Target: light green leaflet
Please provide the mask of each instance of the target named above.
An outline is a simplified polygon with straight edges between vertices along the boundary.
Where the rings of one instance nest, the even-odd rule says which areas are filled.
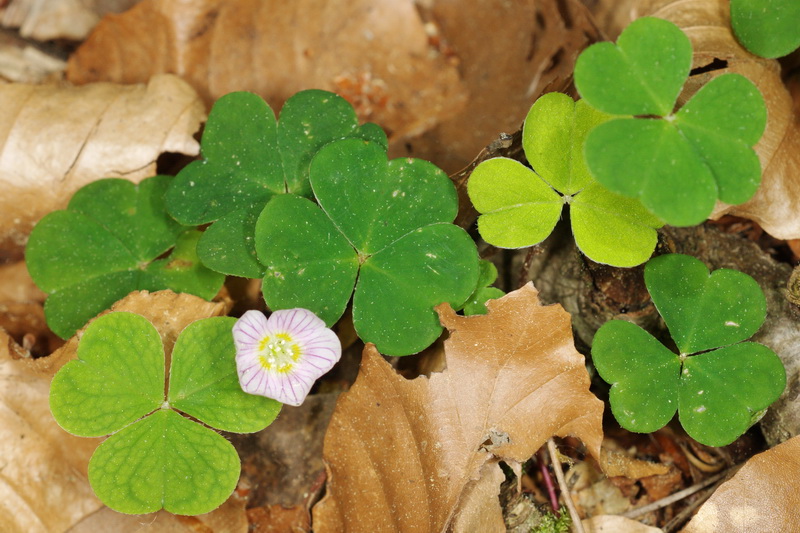
[[[619,320],[609,321],[598,330],[593,341],[592,358],[599,375],[611,385],[610,398],[613,414],[622,427],[634,432],[651,432],[663,427],[678,411],[681,424],[694,439],[710,446],[724,446],[736,439],[763,415],[767,407],[779,397],[786,385],[786,375],[780,359],[766,346],[752,342],[741,342],[754,334],[764,321],[766,305],[762,290],[752,278],[739,271],[720,269],[710,274],[703,263],[693,257],[670,253],[650,260],[645,269],[645,281],[654,303],[664,320],[680,353],[674,353],[641,328],[631,323]]]
[[[334,140],[351,137],[370,140],[386,146],[386,136],[377,125],[370,123],[359,126],[355,112],[346,100],[330,92],[318,90],[300,91],[287,100],[277,121],[270,107],[256,94],[245,92],[230,93],[219,99],[212,108],[202,140],[202,160],[190,164],[178,174],[167,192],[166,199],[170,214],[185,224],[211,224],[198,243],[198,253],[204,264],[216,271],[226,274],[254,278],[263,277],[264,267],[257,261],[254,242],[254,230],[256,219],[266,203],[276,194],[291,193],[309,197],[311,192],[308,176],[308,167],[312,157],[322,146]]]
[[[465,231],[451,223],[457,212],[456,189],[443,171],[426,161],[405,158],[387,161],[385,148],[379,144],[353,139],[332,142],[321,149],[311,163],[310,180],[319,205],[296,195],[278,195],[263,209],[256,226],[256,248],[259,260],[267,267],[262,288],[267,305],[273,310],[300,307],[311,310],[330,325],[340,318],[353,293],[353,318],[356,331],[365,342],[373,342],[383,354],[407,355],[424,349],[440,336],[442,328],[433,307],[444,301],[459,309],[476,288],[478,279],[478,259],[475,244]]]
[[[169,392],[165,395],[166,368],[164,352],[158,330],[143,316],[126,312],[115,312],[97,318],[86,329],[80,341],[77,360],[67,363],[53,378],[50,393],[50,407],[56,421],[68,432],[87,437],[110,435],[98,448],[89,463],[89,480],[97,496],[109,507],[122,513],[139,514],[165,509],[171,513],[193,515],[209,512],[218,506],[231,494],[238,480],[240,467],[237,453],[227,440],[209,427],[240,433],[257,432],[272,423],[282,405],[273,400],[244,393],[239,385],[234,358],[235,352],[231,331],[236,318],[218,317],[196,321],[182,331],[174,347],[169,375]],[[205,423],[208,427],[191,420],[186,415]]]
[[[69,338],[90,319],[132,291],[170,289],[210,299],[216,295],[224,280],[224,276],[205,268],[197,258],[196,247],[200,233],[175,222],[164,210],[163,195],[171,179],[167,176],[157,176],[143,180],[138,186],[124,179],[106,179],[93,182],[76,192],[66,210],[56,211],[45,216],[32,231],[26,250],[26,264],[33,279],[49,296],[45,304],[45,312],[49,327],[62,338]]]
[[[673,24],[661,19],[646,17],[635,21],[624,30],[616,43],[598,43],[587,48],[578,58],[575,69],[575,83],[583,99],[598,110],[620,116],[601,124],[589,133],[584,147],[586,163],[597,181],[615,193],[641,200],[644,206],[668,224],[683,226],[698,224],[707,218],[718,199],[729,204],[740,204],[751,198],[760,184],[761,174],[760,162],[752,147],[760,138],[766,125],[766,108],[760,93],[753,83],[739,74],[722,74],[706,84],[678,111],[674,112],[675,103],[689,73],[693,51],[688,38]]]
[[[474,169],[468,184],[468,195],[479,213],[478,226],[481,235],[488,243],[505,248],[516,248],[534,245],[545,239],[552,231],[560,217],[564,204],[569,204],[572,229],[577,245],[586,256],[597,262],[626,267],[640,264],[650,257],[657,241],[656,229],[662,224],[644,208],[639,201],[613,193],[594,181],[585,164],[583,156],[583,142],[590,130],[611,117],[593,109],[582,101],[575,102],[564,94],[550,93],[539,98],[528,113],[523,130],[523,147],[532,170],[518,162],[507,158],[495,158],[483,162]]]

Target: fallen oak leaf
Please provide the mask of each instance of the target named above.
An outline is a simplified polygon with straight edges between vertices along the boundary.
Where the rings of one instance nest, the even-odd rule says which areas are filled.
[[[0,118],[0,186],[4,189],[0,201],[0,248],[19,252],[35,222],[47,213],[64,208],[74,192],[88,183],[104,177],[120,177],[136,182],[156,174],[156,160],[162,152],[196,155],[200,147],[192,137],[205,117],[204,105],[190,86],[172,74],[153,77],[147,85],[128,86],[100,83],[78,88],[16,84],[0,85],[0,104],[4,112]]]
[[[488,301],[488,314],[460,318],[446,303],[437,307],[441,322],[451,333],[445,344],[447,367],[443,372],[409,381],[397,375],[371,344],[365,348],[360,373],[353,387],[340,397],[325,439],[323,451],[329,474],[326,497],[314,508],[314,525],[322,531],[443,531],[463,516],[468,524],[496,522],[501,513],[499,503],[486,486],[473,487],[483,473],[495,473],[499,459],[509,463],[526,461],[551,435],[578,435],[592,455],[599,458],[603,404],[588,391],[589,383],[583,356],[574,349],[569,316],[559,305],[542,306],[532,283],[499,299]],[[481,506],[482,522],[473,522],[473,506]],[[477,489],[483,498],[469,496]],[[494,505],[486,505],[485,498],[492,498]]]

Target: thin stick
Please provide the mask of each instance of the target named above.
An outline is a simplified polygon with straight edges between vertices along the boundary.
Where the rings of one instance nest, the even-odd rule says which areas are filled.
[[[552,509],[554,514],[558,515],[559,507],[558,499],[553,481],[546,464],[544,450],[542,449],[538,455],[538,463],[547,491]]]
[[[570,492],[565,480],[555,444],[551,437],[547,442],[548,450],[559,487],[560,487],[562,496],[572,520],[573,530],[577,533],[585,533],[581,520],[574,505]]]
[[[675,502],[687,497],[704,488],[727,476],[730,470],[726,470],[701,482],[661,499],[641,507],[633,509],[620,516],[633,519],[653,511],[667,506]]]
[[[715,485],[699,494],[697,498],[662,527],[663,533],[670,533],[676,530],[681,526],[689,519],[691,514],[695,512],[698,507],[711,497],[717,488],[716,484]],[[724,480],[719,480],[717,484],[721,484]]]

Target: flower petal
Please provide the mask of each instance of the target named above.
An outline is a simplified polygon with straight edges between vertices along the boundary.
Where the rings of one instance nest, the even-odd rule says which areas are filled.
[[[236,351],[236,363],[241,387],[245,392],[269,397],[286,404],[297,406],[302,403],[316,380],[334,366],[341,356],[341,344],[335,333],[326,327],[325,323],[310,311],[300,308],[274,311],[268,320],[258,311],[247,311],[233,328]]]

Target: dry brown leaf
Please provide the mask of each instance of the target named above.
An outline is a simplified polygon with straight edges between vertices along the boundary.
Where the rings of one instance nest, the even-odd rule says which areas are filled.
[[[12,533],[46,533],[66,530],[87,520],[93,527],[79,531],[123,531],[115,526],[120,520],[117,513],[106,512],[96,515],[103,506],[92,492],[87,479],[88,460],[101,439],[80,438],[68,434],[57,425],[49,410],[49,384],[55,372],[69,360],[74,358],[81,330],[61,349],[49,357],[37,359],[18,358],[25,353],[0,329],[0,447],[3,451],[3,474],[0,479],[0,531]],[[170,352],[179,333],[191,322],[206,317],[224,315],[230,304],[208,302],[195,296],[162,291],[151,293],[141,291],[132,293],[112,307],[112,311],[129,311],[143,315],[159,329],[166,351]],[[237,507],[231,502],[208,517],[204,514],[203,523],[245,524],[245,528],[229,529],[225,526],[217,531],[247,531],[243,504]],[[137,517],[132,526],[153,521],[154,517]],[[178,531],[194,531],[192,524],[185,524]]]
[[[683,30],[691,40],[694,50],[693,68],[708,66],[716,59],[727,62],[727,67],[691,77],[682,97],[683,101],[713,77],[726,72],[734,72],[744,75],[756,84],[762,93],[768,108],[768,121],[765,133],[755,148],[761,162],[763,173],[761,186],[753,198],[744,204],[735,206],[719,203],[711,216],[714,220],[728,213],[754,220],[773,236],[781,239],[800,238],[800,110],[793,109],[793,101],[781,78],[781,68],[776,60],[763,59],[747,52],[734,38],[729,23],[728,0],[639,0],[633,2],[631,17],[653,16],[670,20]]]
[[[22,36],[42,41],[57,39],[83,40],[97,23],[102,15],[111,12],[121,12],[134,4],[139,0],[9,0],[0,11],[0,24],[5,27],[18,28]]]
[[[72,194],[83,185],[102,177],[122,177],[137,182],[156,173],[156,158],[163,152],[176,152],[195,156],[200,149],[193,137],[205,115],[203,104],[190,86],[174,75],[155,76],[146,86],[123,86],[105,83],[94,84],[79,88],[17,84],[0,85],[0,105],[4,111],[0,118],[0,250],[19,249],[26,241],[33,224],[48,212],[65,207]]]
[[[395,156],[413,156],[431,160],[451,174],[467,166],[479,152],[502,132],[513,133],[519,128],[534,101],[544,92],[566,90],[571,84],[574,63],[580,51],[600,38],[588,11],[576,0],[527,0],[511,2],[504,0],[433,0],[418,3],[431,6],[421,12],[434,28],[449,52],[458,58],[461,74],[470,96],[465,107],[458,113],[421,136],[393,145]]]
[[[65,530],[84,516],[97,510],[102,506],[89,487],[87,480],[87,462],[100,440],[74,437],[63,431],[52,418],[49,408],[49,388],[51,376],[43,376],[31,370],[31,359],[17,359],[21,349],[0,329],[0,448],[2,452],[2,475],[0,479],[0,530],[10,533],[46,533]]]
[[[701,508],[681,533],[748,533],[752,532],[789,533],[797,532],[800,521],[800,435],[749,459],[733,478],[721,485]]]
[[[376,121],[396,137],[418,133],[460,109],[466,96],[455,65],[432,44],[413,0],[378,2],[367,0],[341,0],[335,1],[301,0],[290,2],[275,0],[145,0],[126,13],[105,18],[70,59],[67,75],[76,84],[102,80],[126,83],[141,82],[158,73],[172,72],[189,81],[209,104],[230,91],[249,90],[260,94],[277,110],[290,95],[304,88],[329,89],[353,100],[362,118]]]
[[[597,458],[602,437],[602,403],[589,392],[589,380],[583,356],[574,349],[569,316],[559,305],[541,306],[536,289],[530,284],[490,303],[488,316],[458,317],[446,303],[438,308],[441,322],[451,333],[445,344],[447,368],[442,372],[408,381],[398,375],[371,344],[365,348],[360,374],[351,390],[341,395],[325,438],[323,454],[328,466],[329,478],[326,498],[314,508],[314,527],[320,531],[444,531],[448,525],[476,517],[478,509],[486,523],[497,524],[501,513],[498,499],[480,482],[481,474],[491,473],[497,461],[520,462],[527,460],[551,435],[577,435],[591,452]]]
[[[646,525],[634,520],[615,515],[600,515],[581,521],[586,533],[661,533],[662,529]]]

